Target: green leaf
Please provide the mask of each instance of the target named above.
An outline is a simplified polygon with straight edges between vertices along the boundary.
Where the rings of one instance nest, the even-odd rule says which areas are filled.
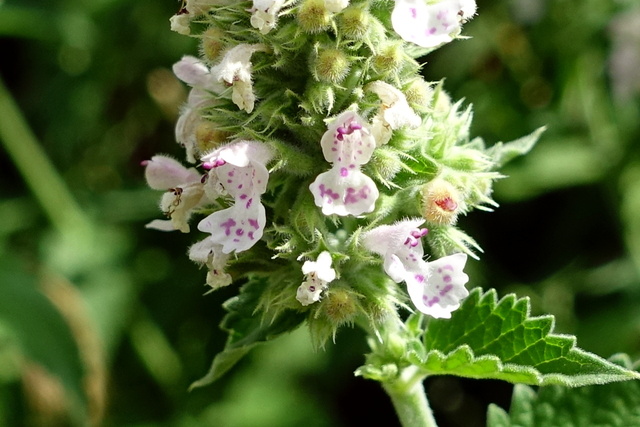
[[[531,150],[541,135],[546,129],[546,127],[540,127],[530,134],[510,142],[505,143],[501,142],[496,143],[487,150],[487,153],[492,159],[498,169],[516,157],[526,154]]]
[[[7,325],[21,350],[28,359],[42,366],[51,374],[58,378],[65,390],[71,406],[70,415],[77,425],[86,423],[86,397],[83,384],[84,368],[76,342],[68,325],[61,314],[51,302],[37,287],[36,278],[19,268],[19,263],[6,253],[0,263],[0,321]]]
[[[640,426],[640,382],[632,381],[619,383],[578,388],[570,388],[559,386],[541,387],[537,393],[527,385],[516,385],[512,399],[510,414],[494,404],[489,407],[487,425],[491,427],[508,427],[513,426],[524,427],[547,426],[555,425],[567,427],[592,426],[608,427],[613,426]],[[630,370],[631,364],[627,356],[618,355],[611,360]]]
[[[424,354],[414,351],[410,360],[421,367],[428,375],[449,374],[473,378],[501,379],[509,382],[536,385],[558,384],[568,386],[581,386],[640,378],[640,375],[576,347],[576,340],[574,336],[553,334],[554,320],[553,316],[530,317],[530,303],[528,298],[519,299],[511,293],[499,301],[494,289],[484,293],[477,287],[470,294],[461,307],[453,313],[451,319],[431,319],[424,337],[425,348],[429,350]]]
[[[277,315],[268,321],[257,312],[261,296],[268,285],[267,279],[254,277],[242,287],[239,295],[228,300],[224,306],[228,313],[223,320],[221,327],[229,333],[228,339],[224,350],[215,356],[208,373],[202,378],[191,384],[190,389],[208,385],[220,378],[229,370],[253,348],[257,345],[273,339],[284,333],[289,332],[298,327],[305,317],[304,313],[293,310],[279,311]]]

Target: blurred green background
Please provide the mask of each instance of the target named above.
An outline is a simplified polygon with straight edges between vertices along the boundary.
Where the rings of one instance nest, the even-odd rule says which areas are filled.
[[[204,297],[204,274],[184,254],[194,236],[145,230],[144,224],[158,215],[159,194],[146,188],[140,162],[161,151],[182,158],[181,148],[174,142],[173,127],[186,90],[172,75],[169,67],[183,55],[197,53],[196,41],[169,31],[169,17],[180,8],[180,2],[143,0],[0,0],[0,50],[4,55],[0,71],[0,142],[0,426],[58,426],[71,425],[252,427],[398,425],[389,402],[377,383],[353,377],[352,372],[362,363],[366,345],[360,331],[345,328],[324,351],[313,352],[304,329],[259,348],[217,384],[187,393],[188,385],[205,373],[214,354],[223,348],[225,336],[217,327],[224,313],[220,304],[236,292],[230,287]],[[459,222],[485,249],[480,261],[469,263],[470,286],[496,287],[501,295],[511,292],[531,296],[535,314],[554,313],[557,332],[577,334],[579,346],[605,357],[620,351],[640,358],[640,5],[634,0],[478,0],[479,16],[464,27],[471,40],[454,42],[425,58],[424,76],[433,81],[443,79],[452,97],[475,105],[473,132],[490,143],[512,140],[546,124],[549,128],[536,148],[503,171],[510,177],[496,184],[495,196],[501,207],[493,213],[473,213]],[[508,406],[512,386],[500,382],[438,377],[427,380],[426,387],[441,426],[483,426],[488,402]]]

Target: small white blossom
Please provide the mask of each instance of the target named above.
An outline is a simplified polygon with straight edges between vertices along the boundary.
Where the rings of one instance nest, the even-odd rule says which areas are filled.
[[[200,153],[197,138],[197,130],[206,120],[203,116],[203,110],[214,106],[217,102],[214,98],[203,96],[203,92],[195,88],[191,90],[186,103],[181,107],[180,114],[176,123],[175,130],[175,137],[177,142],[185,148],[187,162],[196,163],[196,158]]]
[[[380,81],[374,81],[367,86],[367,90],[375,93],[381,99],[381,105],[378,114],[372,119],[372,133],[378,146],[385,144],[390,140],[392,131],[404,127],[408,127],[414,129],[420,126],[422,120],[409,105],[404,94],[399,90],[386,82]]]
[[[334,13],[339,13],[349,5],[349,0],[325,0],[325,7],[329,12]]]
[[[251,73],[252,65],[250,60],[253,53],[257,51],[266,51],[266,46],[259,44],[239,44],[226,52],[221,62],[212,68],[211,72],[219,82],[224,82],[229,85],[233,85],[232,101],[241,109],[249,113],[253,111],[255,100],[251,78]]]
[[[192,20],[212,10],[215,6],[219,6],[231,4],[234,0],[186,0],[182,9],[176,14],[170,18],[171,30],[184,35],[190,35],[190,24]]]
[[[170,19],[170,26],[171,30],[183,35],[190,35],[190,26],[191,18],[188,13],[179,13],[174,15]]]
[[[332,164],[332,168],[326,172],[319,174],[309,188],[314,196],[314,203],[322,209],[323,214],[327,215],[336,214],[342,216],[351,215],[355,216],[370,212],[374,209],[379,193],[373,180],[360,171],[360,167],[369,161],[376,146],[375,141],[364,121],[356,112],[346,111],[336,118],[329,126],[321,140],[324,158]]]
[[[443,0],[428,3],[423,0],[395,0],[395,4],[391,19],[394,30],[405,40],[426,48],[432,48],[451,41],[460,34],[462,24],[472,17],[476,10],[476,0]]]
[[[150,187],[154,189],[161,189],[166,191],[161,199],[160,208],[170,220],[155,220],[147,224],[146,227],[163,231],[179,230],[185,233],[191,231],[188,222],[194,209],[206,204],[209,200],[205,193],[201,175],[193,168],[187,169],[178,162],[166,156],[156,155],[150,160],[144,162],[146,179]]]
[[[222,252],[222,245],[215,243],[211,237],[207,237],[191,246],[188,253],[191,260],[198,263],[205,265],[208,269],[206,284],[210,286],[212,291],[228,285],[232,283],[232,279],[230,275],[224,271],[230,255]]]
[[[468,277],[463,271],[467,258],[466,254],[458,253],[444,257],[432,262],[423,261],[424,252],[421,239],[427,233],[427,229],[417,228],[423,223],[425,219],[409,219],[390,225],[385,225],[377,227],[363,234],[362,239],[363,244],[368,250],[380,254],[384,261],[383,265],[385,272],[397,283],[405,281],[410,298],[418,310],[435,318],[451,318],[451,312],[459,308],[461,300],[468,295],[468,290],[463,286],[468,282]]]
[[[253,0],[253,6],[250,10],[251,14],[250,22],[253,27],[259,30],[261,34],[266,34],[274,28],[276,27],[277,15],[285,2],[285,0]]]
[[[216,176],[215,186],[221,186],[227,194],[234,198],[234,205],[226,209],[212,213],[197,224],[200,231],[211,233],[212,242],[222,245],[222,252],[227,254],[232,251],[239,252],[249,249],[261,238],[266,224],[266,215],[264,206],[260,203],[260,196],[265,192],[269,176],[265,165],[273,156],[272,151],[264,144],[254,141],[237,141],[213,151],[202,158],[203,167],[211,169],[210,178],[213,172]]]
[[[336,275],[335,269],[331,268],[332,260],[330,253],[324,250],[318,257],[316,261],[306,261],[302,267],[302,271],[306,276],[305,281],[298,287],[297,291],[296,298],[302,305],[306,306],[311,304],[320,300],[321,294],[327,287],[327,284],[335,279]]]

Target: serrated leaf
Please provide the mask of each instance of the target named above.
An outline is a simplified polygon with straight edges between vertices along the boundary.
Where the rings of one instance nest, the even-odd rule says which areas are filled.
[[[489,148],[486,153],[493,161],[498,169],[516,157],[526,154],[531,150],[541,135],[546,129],[546,127],[540,127],[530,134],[528,135],[507,143],[499,142]]]
[[[228,312],[222,322],[221,327],[229,333],[228,339],[224,350],[215,356],[208,373],[202,378],[191,384],[190,389],[208,385],[221,377],[249,352],[253,348],[257,345],[273,339],[282,334],[293,330],[298,327],[305,317],[303,313],[292,310],[286,310],[281,312],[273,318],[268,320],[264,319],[257,310],[261,296],[268,284],[267,279],[263,278],[253,278],[242,287],[239,295],[227,301],[223,306]]]
[[[495,405],[489,407],[487,423],[488,427],[509,427],[513,426],[524,427],[549,426],[578,427],[586,426],[593,427],[636,426],[640,425],[640,381],[629,381],[614,384],[600,385],[578,388],[570,388],[559,386],[541,387],[537,393],[527,385],[517,385],[514,389],[510,413]],[[630,369],[631,365],[628,359],[623,356],[617,356],[615,361],[625,368]]]
[[[554,320],[553,316],[530,317],[530,304],[528,298],[517,299],[512,293],[498,301],[496,293],[493,289],[484,294],[477,287],[470,294],[461,307],[454,312],[451,319],[431,319],[424,337],[425,346],[428,352],[420,357],[414,352],[412,361],[430,375],[449,374],[473,378],[501,379],[509,382],[536,385],[559,384],[569,386],[579,386],[640,378],[638,374],[576,347],[576,340],[574,336],[553,334]]]

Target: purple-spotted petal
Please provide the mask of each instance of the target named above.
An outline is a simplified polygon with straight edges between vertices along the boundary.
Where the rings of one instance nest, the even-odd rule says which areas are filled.
[[[251,248],[262,236],[266,222],[266,215],[264,206],[260,203],[259,196],[255,194],[246,200],[242,201],[238,201],[231,207],[211,214],[202,220],[197,226],[200,231],[211,233],[211,239],[216,243],[222,245],[222,252],[227,254],[232,251],[241,252]]]
[[[470,278],[462,271],[467,259],[467,254],[457,253],[428,263],[428,276],[421,280],[410,278],[406,281],[408,292],[412,301],[418,310],[435,318],[451,318],[451,312],[459,308],[461,300],[468,296],[469,292],[464,286]]]
[[[314,196],[314,203],[321,208],[324,215],[336,214],[341,216],[352,215],[356,216],[373,211],[379,192],[373,180],[356,168],[350,170],[345,167],[334,166],[330,171],[319,174],[309,188]]]
[[[436,3],[426,4],[424,0],[396,0],[392,16],[392,25],[395,31],[405,40],[427,48],[431,48],[449,42],[460,33],[463,20],[471,18],[475,12],[475,0],[442,0]]]
[[[376,146],[375,141],[365,121],[356,113],[352,111],[346,111],[340,115],[328,126],[328,130],[324,133],[321,142],[324,157],[329,162],[335,165],[339,164],[343,167],[352,168],[358,167],[368,162]]]

